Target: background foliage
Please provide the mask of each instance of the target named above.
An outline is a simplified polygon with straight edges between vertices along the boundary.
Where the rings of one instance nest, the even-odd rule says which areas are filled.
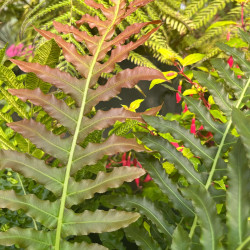
[[[98,173],[121,166],[141,166],[149,173],[130,184],[123,184],[120,188],[108,190],[104,196],[96,194],[94,198],[75,207],[75,211],[89,210],[94,211],[98,208],[137,211],[143,216],[136,222],[125,229],[116,231],[69,238],[69,242],[96,242],[110,249],[224,249],[247,249],[250,240],[247,219],[249,215],[249,112],[249,17],[250,6],[249,1],[237,1],[203,0],[181,1],[156,0],[141,8],[121,22],[115,31],[117,35],[131,24],[159,20],[163,23],[158,31],[153,34],[145,44],[129,54],[129,59],[136,64],[155,68],[160,65],[164,72],[165,79],[154,79],[149,88],[160,85],[175,94],[184,111],[180,114],[169,114],[155,117],[143,116],[147,125],[134,121],[116,122],[110,131],[98,130],[88,135],[81,145],[85,148],[89,142],[99,142],[108,135],[116,135],[128,138],[137,137],[138,141],[155,152],[148,154],[136,154],[132,152],[110,156],[106,156],[95,165],[88,166],[77,173],[76,180],[97,178]],[[34,89],[38,87],[45,93],[50,92],[71,107],[75,105],[74,101],[70,96],[55,88],[51,88],[51,84],[38,78],[34,73],[23,74],[8,60],[5,51],[13,42],[17,46],[21,41],[25,47],[32,44],[36,49],[31,53],[16,54],[17,59],[57,68],[79,78],[80,74],[71,63],[67,60],[54,40],[46,41],[34,31],[32,25],[44,30],[49,30],[75,45],[80,55],[88,54],[86,46],[75,39],[72,34],[61,34],[52,26],[54,20],[70,25],[76,25],[76,21],[85,13],[105,20],[104,15],[100,11],[88,6],[82,1],[55,1],[1,1],[1,39],[4,47],[0,52],[1,65],[0,142],[1,149],[10,149],[28,153],[54,167],[59,165],[58,160],[45,153],[21,135],[13,132],[6,124],[20,119],[33,117],[56,135],[67,135],[67,130],[39,106],[23,102],[8,93],[7,88],[23,88]],[[14,190],[18,194],[34,194],[41,200],[54,200],[53,194],[32,179],[23,177],[9,168],[0,171],[0,190]],[[0,215],[0,231],[7,232],[11,227],[34,228],[34,221],[20,209],[15,211],[3,208]],[[140,107],[142,100],[137,100],[124,108],[134,112]],[[151,23],[140,34],[131,37],[130,41],[136,41],[154,27]],[[110,78],[114,73],[121,72],[121,65],[116,64],[113,73],[103,73],[102,78]],[[80,30],[85,31],[90,35],[96,35],[98,31],[82,24]],[[173,79],[179,84],[177,94],[172,84]],[[109,1],[97,1],[107,7],[113,4]],[[43,226],[38,223],[37,228],[44,230]],[[98,82],[103,85],[104,79]],[[104,60],[110,59],[108,54]],[[158,61],[152,61],[153,56]]]

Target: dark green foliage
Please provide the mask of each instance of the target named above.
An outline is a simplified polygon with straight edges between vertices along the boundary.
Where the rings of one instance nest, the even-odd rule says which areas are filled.
[[[226,121],[222,122],[212,117],[208,109],[201,100],[197,100],[196,96],[183,98],[188,108],[204,127],[204,131],[211,131],[213,135],[211,144],[207,144],[202,135],[192,134],[188,131],[183,120],[179,123],[160,116],[142,116],[150,128],[154,128],[152,133],[135,133],[138,139],[151,150],[161,154],[137,153],[137,158],[169,200],[168,205],[173,210],[179,212],[182,219],[174,224],[176,228],[171,236],[172,240],[171,249],[187,249],[191,246],[200,249],[214,250],[226,248],[231,249],[245,249],[249,242],[249,228],[247,227],[249,211],[249,167],[249,118],[240,108],[245,109],[249,98],[250,81],[249,76],[250,65],[242,51],[219,43],[220,48],[233,57],[245,75],[240,79],[236,77],[231,69],[226,65],[222,59],[213,59],[212,64],[218,72],[214,78],[207,73],[195,71],[194,76],[198,83],[207,90],[213,99],[218,110],[226,117]],[[142,207],[150,207],[144,205],[145,201],[138,197],[131,198],[129,202],[126,197],[121,197],[119,201],[110,199],[111,203],[128,209],[135,208],[150,219],[149,215],[145,213]],[[165,160],[178,171],[167,174],[164,165]],[[193,165],[192,156],[187,155],[187,148],[191,155],[199,159],[199,165]],[[179,147],[172,145],[171,135],[178,143]],[[247,42],[248,34],[241,32],[242,38]],[[236,133],[233,129],[234,124],[241,138],[235,137]],[[154,222],[158,230],[162,232],[161,226]],[[225,216],[227,222],[225,226]]]

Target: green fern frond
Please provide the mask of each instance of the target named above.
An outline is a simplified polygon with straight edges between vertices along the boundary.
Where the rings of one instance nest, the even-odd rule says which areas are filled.
[[[227,3],[231,2],[233,0],[214,0],[206,7],[199,12],[198,13],[194,18],[193,21],[194,24],[196,29],[197,29],[206,25],[208,22],[212,20],[217,13],[219,11],[225,8]]]
[[[215,43],[215,39],[214,38],[219,36],[223,34],[224,33],[225,35],[225,27],[215,27],[206,32],[202,37],[197,40],[189,47],[187,48],[189,49],[203,47],[205,43],[207,43],[213,39],[213,43]]]
[[[142,66],[151,68],[158,69],[150,60],[143,56],[133,51],[132,50],[129,54],[129,55],[128,59],[132,62],[139,66]]]
[[[4,44],[6,45],[1,49],[0,50],[0,65],[1,65],[4,58],[5,54],[8,44]]]
[[[39,11],[32,16],[29,16],[23,24],[22,27],[21,34],[25,34],[24,33],[29,26],[34,24],[35,21],[40,19],[46,15],[52,12],[56,11],[61,8],[65,7],[70,6],[71,2],[68,0],[64,0],[64,1],[57,3],[46,8],[41,10],[39,8],[41,8],[43,6],[42,4],[38,6],[40,7],[38,8],[35,8],[35,11]]]
[[[161,1],[154,2],[158,8],[158,11],[163,14],[161,14],[162,19],[174,29],[176,29],[179,31],[181,31],[181,34],[186,33],[187,30],[191,31],[195,26],[194,25],[192,21],[180,13],[175,11],[165,4],[165,2]],[[182,26],[183,24],[184,26],[184,27]]]
[[[202,9],[204,5],[209,1],[207,0],[191,0],[190,3],[188,3],[183,13],[183,15],[189,18],[191,18],[194,14],[198,13],[200,9]]]
[[[15,0],[3,0],[0,6],[0,12],[7,6],[13,2]]]
[[[13,120],[10,114],[8,113],[3,113],[0,109],[0,120],[5,122],[8,123],[13,122]]]

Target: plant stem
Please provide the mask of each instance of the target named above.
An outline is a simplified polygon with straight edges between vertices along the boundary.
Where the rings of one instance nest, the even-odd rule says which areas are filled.
[[[241,5],[241,26],[244,31],[246,31],[245,27],[244,18],[244,8],[245,4],[244,1]]]
[[[244,240],[236,250],[244,250],[246,246],[247,246],[250,241],[250,236],[246,238],[245,241]]]

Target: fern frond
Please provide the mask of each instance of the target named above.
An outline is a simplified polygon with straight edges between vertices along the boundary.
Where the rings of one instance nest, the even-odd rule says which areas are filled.
[[[8,5],[12,3],[14,1],[12,0],[3,0],[0,6],[0,12]]]
[[[57,3],[46,8],[41,10],[38,9],[42,7],[42,4],[34,8],[34,13],[35,11],[38,12],[31,16],[28,16],[28,17],[24,23],[23,21],[22,28],[21,34],[24,34],[25,30],[31,25],[33,25],[36,20],[40,19],[49,13],[50,13],[64,7],[70,6],[71,2],[68,0],[64,0],[64,1]]]
[[[141,55],[133,51],[132,50],[129,54],[129,55],[128,59],[135,64],[139,66],[141,66],[157,69],[157,68],[150,60],[145,57],[144,57]]]
[[[162,19],[174,29],[176,29],[182,34],[186,33],[188,29],[190,32],[194,27],[193,22],[189,19],[178,12],[177,12],[173,10],[163,2],[159,1],[155,2],[155,3],[158,8],[159,12],[161,9],[162,16],[161,14]]]
[[[135,138],[124,138],[113,135],[105,139],[101,137],[96,143],[88,143],[89,137],[95,130],[99,132],[113,125],[116,120],[123,122],[127,119],[132,119],[136,122],[142,122],[141,113],[133,113],[123,109],[97,112],[90,118],[86,117],[99,102],[108,100],[116,96],[124,87],[131,88],[135,86],[139,80],[165,79],[164,75],[159,70],[143,67],[137,67],[133,69],[121,70],[116,64],[127,58],[131,50],[135,49],[144,43],[160,27],[155,27],[160,21],[132,25],[116,36],[116,25],[122,20],[147,2],[133,2],[126,6],[126,0],[116,2],[110,8],[106,8],[101,4],[91,0],[84,0],[89,7],[101,11],[106,18],[102,21],[98,16],[91,16],[87,14],[75,23],[79,26],[86,23],[92,28],[96,27],[98,33],[94,36],[90,36],[87,32],[79,30],[74,27],[54,22],[54,26],[58,33],[64,33],[65,40],[60,36],[49,31],[36,29],[44,38],[51,40],[40,47],[32,63],[13,59],[11,61],[19,66],[25,72],[32,73],[42,81],[40,88],[28,89],[12,88],[7,90],[2,87],[1,91],[7,103],[18,109],[20,104],[25,105],[27,101],[31,102],[39,113],[35,119],[28,119],[29,115],[23,114],[24,120],[6,124],[17,133],[23,136],[43,152],[52,157],[55,168],[51,168],[46,161],[35,158],[29,154],[20,153],[8,150],[0,152],[0,169],[10,167],[16,171],[43,184],[54,196],[53,201],[45,201],[31,194],[17,195],[12,191],[8,192],[3,191],[0,195],[1,207],[12,209],[22,209],[30,216],[46,227],[50,231],[30,229],[20,230],[11,229],[0,235],[0,243],[6,245],[17,243],[23,248],[31,247],[35,249],[46,249],[51,247],[57,250],[62,249],[86,248],[86,245],[72,244],[66,240],[69,235],[85,235],[91,233],[109,232],[126,227],[137,220],[140,215],[135,212],[128,212],[111,209],[90,211],[85,210],[81,213],[76,213],[72,206],[91,198],[97,193],[104,193],[110,188],[119,187],[124,181],[129,182],[145,174],[143,168],[118,167],[111,173],[102,172],[98,173],[95,179],[84,179],[77,182],[75,178],[76,173],[85,166],[94,165],[106,155],[111,156],[119,152],[126,152],[131,150],[144,151],[144,147],[136,142]],[[54,68],[59,55],[57,45],[61,47],[64,58],[78,70],[78,78]],[[141,35],[138,40],[126,43],[127,39],[139,32],[147,25],[154,25],[153,29]],[[112,72],[113,76],[102,87],[96,84],[103,73],[107,74]],[[59,91],[44,94],[41,89],[47,82]],[[80,55],[77,49],[84,40],[90,54]],[[158,107],[153,110],[144,112],[154,114],[162,107]],[[97,245],[90,245],[90,249],[95,249]],[[24,102],[16,101],[17,96]],[[48,13],[48,9],[39,13]],[[64,1],[61,7],[68,3]],[[74,40],[68,38],[74,35]],[[110,52],[110,57],[105,56]],[[53,5],[55,9],[59,5]],[[21,114],[21,110],[16,110]]]
[[[193,22],[195,26],[196,29],[206,25],[217,13],[219,11],[225,8],[227,3],[231,2],[233,0],[214,0],[206,7],[203,9],[194,17]]]
[[[187,4],[187,5],[183,13],[183,14],[189,18],[191,18],[194,14],[198,13],[200,9],[202,9],[204,5],[209,1],[207,0],[191,0],[189,4]]]

